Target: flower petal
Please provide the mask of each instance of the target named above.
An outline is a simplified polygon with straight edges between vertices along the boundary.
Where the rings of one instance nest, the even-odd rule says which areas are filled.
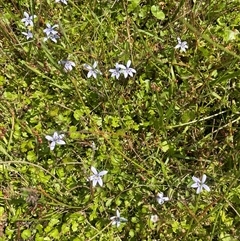
[[[126,71],[123,72],[125,78],[129,77],[128,76],[128,72]]]
[[[53,38],[52,36],[51,40],[56,43],[57,43],[57,42],[56,38]]]
[[[53,136],[53,140],[54,138],[55,140],[59,138],[57,137],[59,137],[57,132],[54,132]]]
[[[126,65],[128,69],[129,66],[130,68],[131,62],[131,60],[128,60]]]
[[[117,70],[114,69],[110,69],[109,72],[113,73]]]
[[[62,145],[66,144],[65,141],[61,140],[57,140],[56,143],[60,145]]]
[[[125,222],[129,221],[125,218],[121,217],[120,217],[120,221]]]
[[[91,170],[96,176],[98,173],[95,167],[91,166]]]
[[[117,223],[115,219],[112,221],[112,225],[114,225],[112,226],[117,225]],[[114,218],[115,218],[115,217],[114,216]]]
[[[132,68],[130,68],[130,69],[132,73],[136,73],[136,70]]]
[[[158,193],[157,196],[159,198],[163,198],[163,193],[161,192],[162,193]]]
[[[46,135],[45,138],[49,141],[53,141],[53,137],[48,135]]]
[[[95,179],[95,175],[91,175],[88,179],[90,181],[91,181]]]
[[[62,134],[58,135],[59,140],[60,139],[63,139],[65,135],[63,134]]]
[[[175,49],[177,49],[181,47],[180,43],[179,45],[178,43],[175,47]]]
[[[205,184],[204,183],[202,187],[205,189],[205,190],[209,192],[210,190],[209,186]]]
[[[92,74],[95,79],[97,78],[97,76],[96,72],[93,71]]]
[[[195,183],[190,186],[193,188],[198,188],[199,186],[199,184],[197,183]]]
[[[202,186],[199,186],[197,189],[196,193],[199,194],[202,190]]]
[[[164,202],[165,201],[161,198],[157,198],[157,201],[161,206]]]
[[[194,176],[192,178],[193,181],[197,183],[197,182],[201,182],[200,179]]]
[[[93,187],[95,187],[98,181],[99,180],[94,179],[93,182]]]
[[[102,187],[103,186],[103,182],[101,177],[99,177],[97,181],[98,181],[99,185]]]
[[[167,197],[163,197],[164,202],[165,201],[169,201],[169,198]]]
[[[116,213],[117,217],[120,217],[120,213],[119,210],[116,210]]]
[[[126,67],[122,64],[118,64],[118,68],[122,69],[126,69]],[[117,66],[116,67],[117,69]]]
[[[83,64],[83,67],[88,70],[92,70],[92,67],[91,66],[87,64]]]
[[[87,75],[87,78],[90,78],[92,76],[93,72],[90,70]]]
[[[51,142],[50,146],[50,150],[54,150],[56,143],[54,140],[53,142]]]
[[[105,175],[109,172],[108,171],[104,171],[106,170],[99,172],[98,175],[101,176]]]
[[[96,60],[93,65],[94,70],[97,66],[98,64],[98,63]]]
[[[203,173],[202,179],[202,183],[205,183],[207,176],[204,174]]]

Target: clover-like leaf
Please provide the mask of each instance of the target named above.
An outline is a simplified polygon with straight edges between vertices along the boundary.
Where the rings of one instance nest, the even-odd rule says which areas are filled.
[[[151,8],[151,13],[152,11],[153,16],[160,20],[164,20],[165,19],[165,15],[163,11],[159,9],[159,7],[155,5],[154,4]]]

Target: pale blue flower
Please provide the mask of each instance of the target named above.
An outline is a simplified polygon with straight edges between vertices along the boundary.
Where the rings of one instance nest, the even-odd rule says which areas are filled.
[[[56,0],[54,1],[58,3],[59,2],[61,2],[67,5],[67,0]]]
[[[33,34],[28,30],[28,32],[22,32],[23,35],[25,35],[27,40],[31,38],[33,38]]]
[[[137,71],[133,68],[130,68],[131,62],[131,60],[128,60],[126,65],[125,69],[123,69],[122,68],[121,73],[123,73],[125,78],[127,78],[129,76],[133,77],[133,74],[137,73],[135,72]]]
[[[92,76],[96,79],[98,74],[103,74],[97,69],[97,65],[98,63],[96,60],[93,65],[94,66],[89,66],[91,65],[85,64],[83,65],[86,70],[88,70],[87,78],[90,78]]]
[[[56,43],[57,43],[57,39],[61,38],[56,34],[51,34],[47,35],[44,39],[44,42],[48,40],[49,39]]]
[[[127,222],[128,220],[127,219],[120,216],[120,213],[117,209],[116,214],[117,215],[110,218],[112,221],[112,225],[116,225],[118,228],[120,226],[121,222]]]
[[[75,63],[72,61],[66,60],[62,60],[57,63],[64,65],[64,71],[69,72],[67,71],[72,71],[73,67],[75,67]]]
[[[53,25],[52,27],[49,23],[45,24],[47,25],[47,28],[43,30],[44,34],[45,32],[47,36],[52,35],[56,35],[59,33],[55,30],[53,29],[59,26],[57,25]]]
[[[180,49],[181,53],[182,51],[185,52],[186,52],[186,49],[188,49],[188,46],[186,41],[183,41],[183,43],[179,37],[177,39],[178,43],[175,47],[175,49],[181,48]]]
[[[159,218],[158,215],[151,215],[151,216],[150,220],[154,223],[158,222]]]
[[[92,150],[94,151],[98,150],[98,149],[94,141],[92,141],[91,146]]]
[[[56,144],[61,145],[67,144],[64,142],[66,141],[61,140],[64,138],[64,134],[60,134],[60,135],[56,132],[54,132],[53,136],[46,135],[45,138],[52,143],[50,145],[50,150],[54,150]]]
[[[194,176],[193,175],[192,179],[195,183],[191,185],[191,187],[196,188],[197,188],[197,189],[196,193],[198,194],[204,189],[209,192],[210,190],[209,186],[205,184],[205,183],[207,176],[204,174],[203,173],[202,180],[201,180],[198,178]]]
[[[103,170],[105,171],[98,172],[95,167],[91,166],[91,170],[93,173],[93,175],[89,177],[89,180],[92,181],[92,184],[94,188],[97,184],[98,182],[100,186],[103,186],[103,182],[102,177],[103,176],[107,174],[107,171]]]
[[[21,23],[22,21],[25,25],[26,26],[31,25],[29,26],[33,26],[33,19],[37,16],[35,15],[30,16],[32,15],[30,15],[26,12],[24,12],[24,14],[25,18],[21,19]]]
[[[166,201],[169,201],[169,198],[168,197],[164,197],[163,193],[161,192],[162,193],[158,193],[156,197],[158,203],[161,205]]]
[[[125,71],[126,69],[126,67],[124,65],[116,63],[115,65],[115,69],[111,69],[108,71],[112,73],[111,76],[112,77],[116,77],[116,79],[119,79],[120,75],[124,69]]]

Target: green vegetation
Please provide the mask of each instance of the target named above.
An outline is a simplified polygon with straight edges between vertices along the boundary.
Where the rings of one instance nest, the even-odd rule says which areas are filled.
[[[240,134],[238,125],[240,120],[240,37],[240,0],[118,0],[68,0],[66,4],[52,0],[0,0],[0,183],[0,241],[16,240],[43,241],[53,240],[70,241],[110,240],[213,241],[236,241],[240,239]],[[131,59],[131,67],[137,71],[126,78],[122,73],[118,79],[111,77],[110,69],[114,69],[116,63],[125,65]],[[205,190],[197,194],[193,186],[192,176],[200,178],[205,174],[207,178],[205,183],[210,189],[209,193]],[[49,146],[54,132],[64,135],[61,144],[50,150]],[[102,175],[103,187],[93,182],[94,175],[90,167],[95,167]],[[56,25],[57,35],[48,35],[42,31],[47,28],[46,24]],[[88,71],[95,61],[97,62],[97,77],[88,77]],[[25,12],[32,16],[33,26],[22,20]],[[177,37],[189,47],[184,51],[177,47]],[[119,228],[114,217],[118,209],[122,218]],[[65,64],[66,59],[73,62],[71,71]],[[160,193],[164,194],[165,202],[159,201]]]

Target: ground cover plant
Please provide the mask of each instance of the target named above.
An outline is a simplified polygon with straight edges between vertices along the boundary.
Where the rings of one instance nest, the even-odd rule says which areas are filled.
[[[213,1],[167,0],[163,1],[151,0],[92,0],[48,0],[36,1],[14,0],[6,1],[0,0],[0,111],[0,240],[34,240],[38,241],[53,240],[71,241],[102,240],[186,240],[236,241],[240,239],[240,168],[239,145],[240,69],[240,38],[240,7],[239,0]]]

